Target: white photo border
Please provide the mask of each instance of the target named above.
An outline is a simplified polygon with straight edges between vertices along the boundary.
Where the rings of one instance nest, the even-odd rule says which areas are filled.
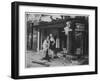
[[[83,9],[64,8],[49,7],[35,6],[20,5],[19,8],[19,76],[35,75],[50,74],[68,73],[84,72],[88,72],[95,71],[95,10]],[[58,13],[62,14],[60,13],[64,14],[62,13],[68,14],[72,14],[89,15],[89,65],[76,66],[72,66],[56,67],[51,67],[35,68],[28,68],[30,69],[25,68],[25,12],[36,12],[51,13]]]

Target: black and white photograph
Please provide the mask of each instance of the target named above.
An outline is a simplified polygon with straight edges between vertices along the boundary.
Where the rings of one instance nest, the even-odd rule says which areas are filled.
[[[76,65],[78,66],[87,65],[89,64],[88,43],[88,32],[89,34],[88,27],[88,21],[89,17],[88,15],[72,14],[64,14],[54,13],[56,14],[48,13],[43,13],[25,12],[25,17],[26,23],[25,21],[26,28],[25,36],[26,34],[25,42],[26,40],[25,44],[26,48],[25,53],[25,66],[26,68],[43,67],[49,67],[58,66],[56,67],[63,66],[72,66]]]
[[[51,4],[45,3],[41,3],[21,2],[13,2],[12,5],[12,58],[11,62],[12,66],[12,71],[11,69],[12,78],[16,79],[27,78],[38,78],[47,77],[66,76],[78,75],[93,74],[97,74],[97,7],[91,6],[71,5]]]

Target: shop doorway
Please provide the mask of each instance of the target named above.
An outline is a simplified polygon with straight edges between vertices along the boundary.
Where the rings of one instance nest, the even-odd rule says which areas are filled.
[[[43,28],[41,29],[40,30],[40,51],[42,48],[43,42],[46,38],[48,36],[51,34],[52,34],[55,40],[55,48],[56,48],[60,50],[64,50],[62,49],[65,48],[67,49],[67,36],[66,36],[64,31],[63,28]]]

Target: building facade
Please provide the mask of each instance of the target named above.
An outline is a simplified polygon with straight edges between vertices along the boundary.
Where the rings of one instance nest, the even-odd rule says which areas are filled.
[[[60,18],[53,19],[53,17],[54,16],[50,15],[49,16],[50,19],[46,18],[43,18],[49,20],[49,22],[43,21],[42,16],[45,17],[43,14],[40,18],[40,14],[38,17],[36,15],[34,19],[37,19],[33,21],[28,19],[30,17],[26,16],[27,20],[26,18],[26,30],[27,34],[26,39],[27,43],[26,45],[27,49],[25,50],[30,51],[37,51],[35,52],[42,50],[43,41],[44,41],[49,34],[52,34],[55,40],[55,50],[60,51],[64,51],[65,48],[68,54],[76,55],[80,54],[87,55],[88,53],[88,16],[73,16],[75,17],[70,16],[66,16],[60,15]]]

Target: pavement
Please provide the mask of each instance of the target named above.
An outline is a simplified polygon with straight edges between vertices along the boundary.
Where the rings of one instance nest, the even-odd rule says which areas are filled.
[[[26,61],[25,62],[26,68],[37,67],[46,67],[59,66],[66,66],[79,65],[83,65],[80,63],[84,60],[78,61],[80,60],[72,60],[70,55],[66,56],[66,58],[63,57],[51,59],[49,63],[47,60],[43,60],[44,55],[43,52],[40,51],[40,52],[27,51],[26,54]]]

